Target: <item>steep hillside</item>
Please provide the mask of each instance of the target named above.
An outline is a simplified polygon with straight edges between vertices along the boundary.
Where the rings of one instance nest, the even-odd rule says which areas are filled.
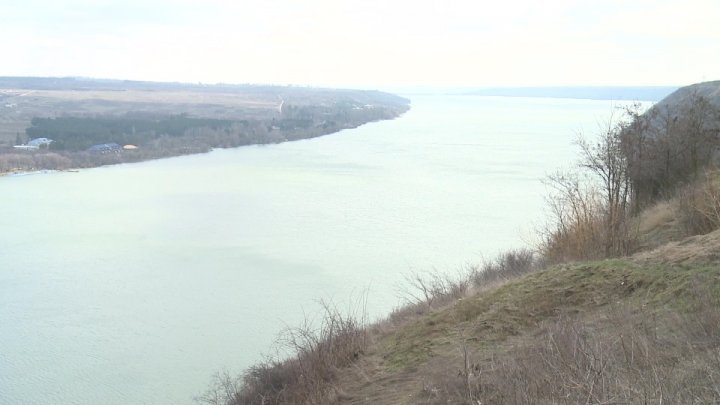
[[[692,96],[695,95],[701,96],[707,99],[711,104],[720,109],[720,80],[716,81],[712,81],[699,83],[683,87],[678,89],[660,101],[656,106],[662,108],[666,106],[670,106],[674,107],[686,104],[691,101]]]
[[[639,116],[633,116],[634,120],[623,129],[622,149],[632,190],[632,196],[636,210],[649,204],[676,194],[681,188],[697,180],[706,167],[720,164],[720,81],[713,81],[689,86],[679,89],[655,105],[645,113]]]
[[[628,259],[560,266],[537,272],[472,295],[406,323],[394,330],[380,334],[356,366],[342,370],[336,390],[339,403],[381,403],[385,404],[438,403],[629,403],[666,402],[673,403],[710,403],[720,400],[720,308],[720,230],[704,237],[693,238]]]
[[[240,382],[227,377],[200,400],[213,404],[311,403],[316,404],[430,404],[661,403],[718,403],[720,397],[720,230],[703,236],[688,238],[629,258],[560,265],[519,276],[506,266],[503,276],[479,284],[471,273],[467,283],[458,283],[432,300],[403,308],[381,322],[361,329],[349,319],[331,311],[318,336],[309,329],[296,329],[291,335],[299,356],[283,362],[258,364]]]

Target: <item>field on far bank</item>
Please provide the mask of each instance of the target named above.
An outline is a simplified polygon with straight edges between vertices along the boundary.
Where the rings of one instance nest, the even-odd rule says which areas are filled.
[[[266,118],[279,115],[279,108],[283,101],[276,95],[252,93],[211,93],[195,91],[173,90],[51,90],[11,89],[0,89],[0,148],[14,146],[18,134],[23,135],[35,117],[50,118],[68,116],[118,115],[130,112],[142,112],[168,115],[173,114],[186,114],[191,116],[226,119]]]
[[[204,85],[63,78],[0,78],[0,172],[88,167],[204,152],[217,147],[234,147],[252,144],[274,143],[320,136],[373,121],[395,118],[409,109],[409,100],[390,94],[377,91],[328,89],[282,86],[230,85]],[[87,154],[93,145],[137,145],[130,154],[118,149],[112,154]],[[14,148],[37,138],[50,138],[53,142],[38,149]]]

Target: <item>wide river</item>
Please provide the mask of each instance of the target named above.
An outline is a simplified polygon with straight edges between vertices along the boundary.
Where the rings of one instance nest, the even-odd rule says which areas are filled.
[[[170,159],[68,172],[3,177],[0,185],[0,404],[188,404],[206,389],[212,374],[225,368],[234,374],[273,351],[276,332],[316,313],[318,299],[331,299],[342,307],[366,293],[371,318],[397,307],[404,274],[433,270],[452,274],[503,249],[526,246],[544,215],[542,177],[560,166],[570,166],[576,152],[571,142],[580,130],[591,134],[612,111],[611,101],[457,96],[412,96],[413,108],[402,117],[319,138],[276,145],[244,147]]]

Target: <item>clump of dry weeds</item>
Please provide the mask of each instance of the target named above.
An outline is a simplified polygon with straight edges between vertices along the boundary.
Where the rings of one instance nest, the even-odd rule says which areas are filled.
[[[389,320],[395,323],[401,323],[410,318],[425,314],[435,309],[442,308],[478,291],[521,276],[527,273],[543,268],[544,264],[532,250],[526,249],[507,250],[492,260],[487,260],[479,265],[468,266],[455,275],[442,274],[438,272],[414,273],[405,276],[406,284],[398,290],[405,304],[391,313]]]
[[[323,312],[320,325],[316,326],[307,319],[303,325],[286,329],[280,336],[279,343],[294,355],[286,360],[270,359],[260,362],[251,367],[239,378],[234,378],[225,372],[216,375],[213,384],[208,391],[196,399],[198,402],[215,405],[255,404],[302,403],[324,404],[336,402],[339,393],[333,389],[332,382],[338,369],[346,367],[360,356],[367,347],[368,339],[366,327],[366,317],[364,298],[354,310],[344,313],[331,303],[320,301]]]
[[[716,170],[708,170],[698,179],[679,191],[678,195],[675,199],[676,203],[676,208],[675,212],[687,236],[705,234],[720,228],[720,173]]]

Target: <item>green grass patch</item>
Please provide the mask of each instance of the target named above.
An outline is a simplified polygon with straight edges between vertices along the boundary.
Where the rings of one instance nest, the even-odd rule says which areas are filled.
[[[383,342],[387,365],[397,369],[412,367],[432,357],[435,349],[443,346],[450,339],[460,339],[459,336],[471,336],[467,343],[479,348],[496,343],[509,337],[521,334],[545,320],[562,315],[590,312],[611,304],[629,304],[661,308],[667,305],[680,310],[692,310],[695,293],[699,284],[706,286],[714,297],[720,297],[720,265],[710,265],[692,267],[640,264],[624,259],[615,259],[588,263],[559,266],[524,276],[493,289],[458,301],[451,305],[420,318],[402,328]]]

